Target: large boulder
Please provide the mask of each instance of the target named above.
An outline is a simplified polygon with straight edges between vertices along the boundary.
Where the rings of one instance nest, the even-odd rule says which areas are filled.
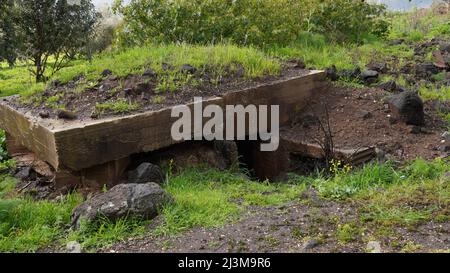
[[[417,125],[419,126],[424,124],[424,117],[423,102],[417,93],[410,91],[406,91],[395,95],[392,95],[389,99],[389,106],[396,118],[408,124],[413,125]]]
[[[146,162],[145,162],[141,164],[134,170],[128,172],[128,183],[134,183],[138,184],[147,183],[153,182],[159,184],[163,184],[165,181],[165,176],[163,172],[159,166]]]
[[[94,222],[103,217],[111,221],[114,221],[120,218],[128,216],[133,217],[140,217],[144,219],[151,219],[155,217],[160,209],[166,204],[173,202],[173,198],[167,193],[156,183],[147,183],[145,184],[120,184],[115,186],[108,191],[97,195],[81,204],[73,210],[71,218],[72,222],[72,227],[79,228],[80,224],[83,219],[89,222]]]

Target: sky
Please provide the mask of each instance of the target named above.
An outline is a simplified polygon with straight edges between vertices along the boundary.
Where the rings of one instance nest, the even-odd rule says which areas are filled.
[[[372,0],[372,1],[387,4],[390,9],[397,10],[407,10],[416,7],[418,8],[430,6],[433,1],[434,0],[380,0]],[[100,7],[106,4],[110,4],[114,1],[112,0],[93,0],[94,4],[98,7]]]

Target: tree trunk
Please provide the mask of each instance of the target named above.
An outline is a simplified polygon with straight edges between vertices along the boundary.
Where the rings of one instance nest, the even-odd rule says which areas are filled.
[[[41,82],[43,80],[42,65],[42,61],[41,56],[39,56],[35,58],[35,62],[36,72],[35,74],[36,78],[36,82]]]

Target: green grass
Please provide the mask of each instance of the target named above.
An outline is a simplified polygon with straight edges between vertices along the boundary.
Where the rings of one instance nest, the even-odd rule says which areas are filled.
[[[110,112],[115,114],[126,113],[131,112],[140,108],[139,104],[129,102],[125,99],[120,99],[118,100],[113,102],[101,103],[97,103],[96,106],[96,111],[100,113],[101,114]]]
[[[81,202],[81,197],[76,194],[65,196],[61,201],[56,202],[42,201],[35,201],[28,199],[0,199],[0,252],[32,252],[51,244],[56,240],[60,238],[70,222],[70,215],[73,208]]]
[[[61,240],[64,243],[72,241],[80,242],[83,248],[88,251],[91,251],[97,248],[106,247],[118,242],[124,241],[131,237],[139,237],[147,233],[146,227],[151,222],[140,219],[133,219],[123,218],[114,222],[104,219],[100,220],[99,222],[94,224],[86,223],[81,223],[80,227],[78,230],[70,232],[65,239]]]
[[[51,80],[57,79],[65,83],[80,75],[84,76],[88,82],[98,80],[102,71],[108,68],[117,76],[124,77],[130,74],[142,74],[145,70],[150,68],[159,74],[159,79],[169,79],[174,77],[181,66],[187,63],[199,69],[211,69],[214,76],[219,76],[227,71],[235,72],[242,67],[245,78],[255,78],[267,75],[277,75],[281,69],[281,65],[279,61],[254,48],[248,47],[242,47],[226,44],[206,46],[184,45],[154,45],[127,49],[116,52],[104,53],[94,57],[92,62],[80,60],[73,61],[70,65],[56,73]],[[0,68],[0,95],[3,96],[20,93],[26,97],[40,92],[46,87],[41,83],[37,84],[33,83],[25,66],[20,65],[12,69],[5,67]],[[163,70],[163,63],[173,66],[174,70]]]
[[[380,188],[400,183],[413,183],[427,179],[436,179],[441,176],[446,172],[450,171],[450,166],[447,160],[437,159],[431,162],[419,159],[410,162],[407,166],[400,170],[396,169],[391,161],[383,164],[374,163],[366,165],[363,168],[348,174],[339,174],[329,178],[322,178],[316,179],[315,184],[322,197],[338,200],[342,200]]]
[[[349,243],[356,240],[357,238],[361,233],[361,229],[355,225],[351,223],[346,223],[348,224],[338,225],[336,232],[336,236],[340,242],[344,244]]]
[[[291,176],[289,183],[280,184],[251,181],[240,173],[203,168],[194,168],[186,169],[175,175],[171,175],[165,189],[173,195],[176,202],[163,208],[161,222],[152,230],[146,229],[151,222],[137,219],[122,219],[114,223],[102,219],[98,224],[82,223],[80,230],[68,232],[71,210],[83,200],[79,194],[71,194],[58,201],[33,201],[14,194],[15,179],[6,175],[0,176],[0,252],[32,252],[50,245],[63,246],[69,241],[75,240],[81,243],[88,252],[133,237],[169,235],[175,235],[196,227],[218,227],[239,220],[248,206],[273,206],[296,200],[301,203],[301,196],[309,184],[316,187],[322,197],[329,198],[339,201],[351,199],[359,204],[358,209],[359,221],[338,225],[336,235],[339,241],[344,244],[355,240],[366,227],[382,228],[400,225],[409,227],[434,219],[438,222],[448,221],[448,208],[450,197],[450,180],[444,173],[450,171],[449,163],[440,159],[430,162],[418,159],[397,170],[391,163],[381,164],[373,164],[346,174],[340,173],[328,178]]]
[[[305,190],[306,186],[302,183],[284,184],[278,184],[262,183],[251,181],[241,175],[233,174],[232,172],[226,171],[195,169],[187,169],[171,179],[166,189],[175,197],[176,203],[164,208],[163,215],[164,223],[155,230],[155,234],[176,234],[194,227],[216,227],[237,219],[247,205],[275,205],[299,198],[301,193]]]
[[[439,87],[439,88],[433,85],[421,85],[419,88],[419,93],[422,98],[426,101],[427,100],[432,100],[449,101],[450,99],[450,86],[443,86]]]

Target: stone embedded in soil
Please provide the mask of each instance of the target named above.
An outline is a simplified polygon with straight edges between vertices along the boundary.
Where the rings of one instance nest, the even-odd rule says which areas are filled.
[[[388,67],[386,63],[385,62],[381,62],[379,63],[372,63],[367,65],[366,68],[369,70],[378,71],[376,72],[383,73],[387,73],[388,71]]]
[[[399,45],[404,43],[406,41],[403,39],[395,39],[389,42],[391,43],[388,44],[393,45]]]
[[[436,67],[434,63],[430,62],[423,62],[425,63],[420,63],[415,65],[415,67],[414,72],[417,78],[425,79],[429,79],[432,76],[439,73],[440,71],[441,70],[437,67]]]
[[[104,77],[111,75],[112,75],[112,71],[108,69],[106,69],[102,71],[101,76]]]
[[[420,126],[413,125],[409,127],[409,133],[414,134],[420,134],[421,132],[422,131]]]
[[[372,241],[368,242],[368,243],[366,248],[369,253],[382,253],[382,251],[381,244],[379,242],[375,241]]]
[[[92,119],[95,119],[99,117],[99,113],[95,110],[93,111],[92,112],[90,116]]]
[[[377,71],[373,70],[366,70],[361,73],[360,78],[363,81],[367,84],[371,84],[377,82],[378,80],[379,73]]]
[[[41,111],[40,113],[39,111],[39,116],[44,119],[48,118],[50,117],[50,113],[47,111]]]
[[[61,85],[61,81],[59,80],[54,80],[51,82],[51,86],[54,87],[59,87]]]
[[[163,172],[160,167],[151,163],[146,162],[141,164],[134,170],[128,172],[128,183],[147,183],[151,182],[159,184],[163,184],[165,181],[165,176]]]
[[[97,195],[86,201],[74,209],[71,216],[72,227],[78,229],[82,221],[93,222],[105,218],[113,222],[124,217],[139,217],[143,219],[152,219],[157,216],[159,210],[165,205],[174,201],[172,197],[167,193],[156,183],[147,183],[145,184],[120,184],[115,186],[108,191]]]
[[[147,77],[157,77],[157,73],[150,69],[146,69],[142,75],[142,76]]]
[[[304,61],[300,59],[292,59],[288,61],[290,65],[294,68],[299,69],[305,69],[306,67],[306,65]]]
[[[379,84],[378,87],[379,88],[389,92],[402,92],[405,90],[402,87],[398,86],[396,82],[392,80],[390,81],[389,81]]]
[[[335,81],[339,79],[338,72],[337,74],[337,69],[334,64],[333,66],[332,64],[332,66],[328,68],[325,70],[326,76],[326,77],[332,81]]]
[[[66,247],[66,251],[69,253],[82,253],[82,249],[81,244],[76,241],[71,241],[67,243]]]
[[[372,115],[369,111],[361,110],[359,114],[359,117],[363,119],[368,119],[372,117]]]
[[[62,119],[73,120],[77,118],[77,116],[74,112],[62,109],[61,109],[57,111],[57,115],[59,119]]]
[[[24,167],[23,167],[15,174],[15,178],[16,177],[22,180],[26,180],[27,179],[31,176],[32,172],[32,168],[28,166]]]
[[[449,131],[445,131],[447,132],[444,132],[441,136],[443,140],[450,143],[450,133]]]
[[[308,251],[318,246],[319,245],[320,245],[319,241],[315,240],[316,239],[312,239],[307,241],[303,244],[302,249],[304,251]]]
[[[441,43],[439,48],[440,48],[441,51],[446,53],[450,53],[450,43]]]
[[[389,106],[396,119],[397,118],[407,124],[412,125],[424,125],[424,118],[423,101],[416,92],[408,91],[393,95],[389,99]]]
[[[133,89],[134,94],[139,95],[146,91],[150,90],[150,84],[145,82],[140,82],[136,84],[136,85]]]
[[[439,151],[444,153],[449,152],[450,152],[450,144],[443,144],[445,145],[440,145],[438,148]]]
[[[194,74],[197,70],[196,68],[188,64],[185,64],[181,66],[180,71],[185,74]]]

